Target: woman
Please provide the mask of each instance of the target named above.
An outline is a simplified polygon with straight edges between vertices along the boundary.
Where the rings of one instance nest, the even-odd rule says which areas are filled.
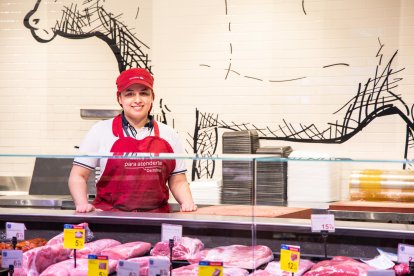
[[[171,212],[168,204],[169,192],[168,187],[180,206],[181,211],[195,211],[198,207],[194,204],[185,173],[186,171],[184,160],[162,159],[98,158],[75,158],[69,179],[69,188],[78,212],[89,212],[95,210],[116,211],[134,211]],[[123,110],[121,114],[112,119],[101,121],[94,125],[84,139],[80,146],[80,152],[93,153],[107,155],[110,151],[114,155],[129,155],[140,152],[157,153],[183,153],[182,147],[178,136],[174,130],[168,126],[154,120],[150,113],[154,99],[153,84],[154,80],[152,76],[147,70],[140,68],[132,68],[121,73],[117,79],[117,100]],[[86,181],[93,170],[99,166],[102,173],[96,185],[97,191],[96,197],[92,204],[88,203]]]

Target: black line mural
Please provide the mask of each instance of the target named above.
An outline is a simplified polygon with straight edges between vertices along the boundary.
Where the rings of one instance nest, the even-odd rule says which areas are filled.
[[[398,94],[394,92],[402,78],[400,74],[405,68],[393,68],[398,50],[389,58],[387,63],[383,67],[382,62],[383,57],[382,50],[384,46],[378,38],[379,49],[376,55],[378,62],[372,76],[363,83],[359,83],[354,97],[333,113],[343,117],[334,122],[327,123],[326,127],[319,127],[314,124],[293,124],[284,119],[282,124],[260,127],[251,122],[238,123],[220,120],[218,114],[202,112],[196,107],[195,114],[195,124],[194,131],[188,134],[187,144],[191,147],[191,152],[205,156],[214,155],[217,151],[219,130],[223,129],[235,131],[239,130],[256,129],[260,135],[260,139],[277,140],[306,143],[324,143],[337,144],[346,142],[377,118],[392,115],[398,115],[406,126],[406,141],[404,153],[404,158],[409,158],[409,151],[414,145],[413,106],[409,107]],[[116,58],[119,72],[131,67],[141,67],[151,70],[151,61],[148,55],[149,46],[139,39],[128,26],[122,23],[120,14],[114,14],[105,10],[105,0],[62,0],[58,3],[54,2],[38,0],[33,9],[24,17],[24,25],[31,30],[32,35],[38,42],[45,43],[51,41],[57,35],[72,39],[78,39],[96,37],[102,40],[109,46]],[[274,83],[287,82],[294,82],[308,77],[305,76],[293,76],[287,79],[266,79],[261,77],[242,74],[232,66],[232,55],[235,50],[234,44],[229,41],[229,54],[228,65],[223,79],[227,80],[230,76],[241,77],[254,81]],[[210,160],[193,161],[192,180],[203,178],[211,178],[215,172],[215,162]],[[49,26],[41,15],[40,10],[47,10],[46,5],[59,5],[53,8],[62,11],[61,16]],[[161,114],[157,119],[168,124],[174,124],[173,120],[169,122],[167,114],[172,110],[160,99]],[[347,68],[350,64],[343,62],[339,62],[322,66],[327,70],[333,67],[343,66]],[[201,70],[209,70],[213,69],[211,65],[204,63],[200,63]],[[229,15],[227,0],[225,0],[225,15]],[[302,13],[306,16],[304,0],[302,0]],[[141,12],[138,7],[134,18],[139,18]],[[228,32],[232,32],[231,22],[228,22]]]

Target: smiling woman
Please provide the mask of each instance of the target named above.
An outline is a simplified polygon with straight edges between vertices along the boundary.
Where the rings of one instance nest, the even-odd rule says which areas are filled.
[[[195,211],[197,207],[193,201],[186,177],[186,168],[183,160],[152,160],[136,162],[132,159],[108,158],[76,158],[69,179],[69,187],[78,212],[87,212],[95,210],[116,211],[132,211],[171,212],[168,202],[169,194],[167,183],[173,195],[181,207],[181,211]],[[80,152],[94,153],[98,154],[111,152],[115,155],[130,155],[130,153],[184,153],[178,136],[173,129],[153,119],[150,114],[154,97],[153,88],[154,79],[146,69],[138,68],[132,68],[121,73],[117,80],[117,100],[123,109],[123,113],[112,119],[98,122],[88,133],[80,147]],[[103,173],[96,185],[97,189],[97,194],[93,204],[88,204],[86,192],[86,182],[91,171],[99,165]]]

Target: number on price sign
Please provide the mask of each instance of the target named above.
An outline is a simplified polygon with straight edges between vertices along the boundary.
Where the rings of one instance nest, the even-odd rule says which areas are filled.
[[[107,276],[108,274],[108,256],[107,256],[88,255],[88,276]]]
[[[292,272],[297,272],[298,270],[300,259],[300,248],[299,246],[287,245],[283,244],[281,245],[280,256],[280,267],[283,271]]]
[[[84,248],[85,238],[85,230],[84,226],[75,225],[69,224],[65,224],[64,227],[64,248],[69,249],[80,249]]]

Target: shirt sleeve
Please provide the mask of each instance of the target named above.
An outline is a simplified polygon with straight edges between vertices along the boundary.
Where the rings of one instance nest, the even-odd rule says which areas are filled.
[[[80,155],[93,155],[98,156],[99,154],[99,137],[100,137],[97,125],[96,123],[87,133],[80,145],[79,150]],[[95,157],[88,158],[84,157],[79,157],[75,158],[73,163],[80,166],[93,170],[98,166],[99,159]]]

